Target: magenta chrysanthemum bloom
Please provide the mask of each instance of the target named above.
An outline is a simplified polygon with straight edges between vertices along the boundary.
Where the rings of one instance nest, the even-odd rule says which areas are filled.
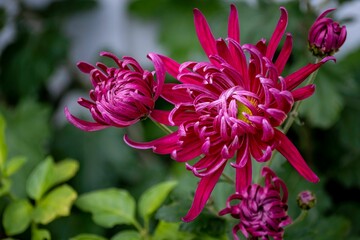
[[[117,67],[109,67],[101,63],[96,64],[97,68],[85,62],[79,62],[77,65],[81,71],[90,75],[90,79],[94,88],[90,92],[90,100],[79,98],[78,103],[89,110],[95,122],[90,122],[82,120],[72,115],[66,106],[65,111],[66,119],[75,126],[85,131],[94,131],[103,129],[111,126],[118,127],[126,127],[135,123],[149,115],[153,109],[156,101],[160,94],[165,78],[165,70],[160,58],[155,54],[149,54],[148,56],[152,61],[155,68],[155,72],[144,70],[136,60],[130,57],[124,57],[120,59],[108,52],[103,52],[99,55],[111,58],[116,63]]]
[[[251,184],[242,192],[231,195],[227,201],[227,207],[219,212],[219,215],[231,214],[233,218],[239,219],[239,223],[234,226],[233,231],[234,239],[238,240],[237,232],[240,230],[247,239],[271,239],[278,240],[283,239],[284,229],[283,227],[291,223],[291,220],[287,213],[288,205],[287,206],[288,192],[285,184],[269,167],[264,167],[262,170],[262,175],[265,179],[265,184],[263,187],[257,184]],[[234,205],[230,205],[233,200],[239,201]]]
[[[152,148],[155,153],[162,154],[170,154],[175,161],[186,162],[198,158],[197,162],[193,165],[186,163],[187,169],[191,170],[200,179],[191,208],[183,220],[190,221],[197,217],[204,207],[228,160],[235,157],[235,162],[230,163],[236,170],[236,192],[240,192],[252,183],[252,168],[251,157],[260,162],[268,161],[276,148],[307,181],[316,182],[320,180],[308,166],[296,148],[286,136],[277,128],[283,123],[295,102],[306,98],[313,94],[315,85],[309,85],[297,88],[309,75],[331,58],[326,58],[316,64],[310,64],[285,77],[280,76],[292,50],[292,36],[287,34],[283,46],[276,59],[273,60],[275,52],[284,34],[288,17],[286,9],[281,7],[281,16],[268,44],[263,39],[255,45],[248,44],[240,45],[238,14],[235,6],[231,4],[231,10],[229,19],[228,38],[215,40],[206,20],[199,10],[194,9],[195,24],[197,35],[202,46],[210,62],[187,62],[180,64],[165,56],[161,57],[168,73],[181,83],[165,84],[161,96],[174,105],[174,109],[170,111],[154,110],[151,117],[164,125],[178,126],[178,130],[168,135],[150,142],[143,143],[135,142],[125,136],[125,140],[130,146],[141,149]]]
[[[322,57],[332,55],[339,50],[339,48],[344,44],[347,35],[347,31],[345,26],[340,26],[339,23],[330,18],[325,16],[336,9],[328,9],[319,16],[311,27],[309,31],[308,40],[310,49],[315,56]]]

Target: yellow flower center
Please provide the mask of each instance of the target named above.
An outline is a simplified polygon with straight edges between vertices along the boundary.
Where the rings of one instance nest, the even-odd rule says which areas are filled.
[[[237,118],[240,120],[241,120],[245,122],[249,123],[249,121],[243,114],[244,112],[250,115],[252,115],[252,113],[250,109],[243,104],[239,102],[237,102],[238,110]]]

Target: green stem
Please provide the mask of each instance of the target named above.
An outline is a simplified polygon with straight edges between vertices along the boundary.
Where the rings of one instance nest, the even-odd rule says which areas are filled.
[[[233,184],[235,183],[233,179],[229,176],[223,172],[222,174],[223,180],[223,181],[228,183]]]
[[[151,118],[150,118],[154,124],[166,133],[169,134],[173,133],[173,131],[165,125],[158,122]]]
[[[290,225],[286,226],[286,230],[287,229],[301,222],[305,219],[308,214],[308,210],[302,210],[300,214],[298,216]]]
[[[283,133],[286,134],[294,122],[297,117],[298,117],[298,111],[300,106],[302,102],[303,101],[299,101],[297,102],[296,102],[292,110],[289,115],[289,117],[282,130]],[[318,70],[315,70],[310,76],[306,84],[306,85],[313,84],[315,80]],[[318,58],[316,58],[315,63],[316,64],[321,60]]]

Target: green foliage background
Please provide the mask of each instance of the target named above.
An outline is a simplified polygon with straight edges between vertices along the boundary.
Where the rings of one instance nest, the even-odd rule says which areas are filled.
[[[19,11],[15,18],[16,37],[0,53],[0,112],[6,122],[5,139],[6,159],[21,159],[12,161],[13,167],[2,168],[0,191],[9,188],[12,197],[0,195],[0,217],[4,218],[6,206],[31,212],[36,203],[40,212],[33,219],[39,227],[35,233],[27,227],[31,217],[5,233],[4,224],[0,225],[0,240],[10,236],[21,239],[41,239],[62,239],[140,239],[135,227],[130,225],[137,219],[153,235],[153,239],[227,239],[233,223],[217,217],[211,210],[206,210],[196,221],[186,224],[179,221],[189,208],[197,180],[180,164],[175,163],[167,156],[157,156],[148,151],[138,152],[123,143],[122,137],[125,132],[148,140],[163,134],[147,120],[127,129],[110,129],[91,133],[83,132],[71,125],[60,126],[55,124],[54,117],[67,93],[76,90],[83,92],[89,90],[79,82],[79,73],[71,63],[69,52],[72,40],[65,35],[62,27],[67,20],[78,13],[95,10],[99,3],[94,0],[69,0],[53,1],[41,8],[32,8],[18,0]],[[317,91],[313,97],[305,101],[301,107],[300,124],[294,125],[290,131],[289,136],[321,179],[319,184],[313,185],[300,178],[279,156],[274,167],[287,184],[290,193],[289,204],[289,213],[294,219],[300,212],[296,205],[296,195],[303,190],[310,189],[317,195],[317,204],[302,223],[287,230],[285,239],[360,239],[360,148],[360,48],[357,49],[333,63],[327,63],[320,71],[316,79]],[[225,37],[230,1],[212,0],[201,1],[185,0],[131,0],[128,5],[129,14],[140,21],[152,22],[159,27],[158,42],[165,50],[165,54],[180,61],[205,58],[196,37],[193,23],[192,8],[197,7],[206,15],[216,37]],[[241,41],[254,43],[263,37],[269,39],[279,16],[279,5],[272,1],[258,0],[256,5],[251,6],[241,1],[234,1],[238,8],[241,28]],[[307,30],[318,15],[312,8],[304,9],[298,1],[289,1],[283,4],[289,12],[289,25],[287,31],[294,35],[294,50],[285,71],[290,72],[314,60],[307,50]],[[66,168],[71,174],[53,178],[56,183],[41,190],[33,188],[42,186],[32,173],[42,164],[48,164],[46,172],[64,162],[64,158],[72,162]],[[133,206],[127,213],[116,212],[117,205],[111,201],[110,207],[114,207],[114,215],[104,217],[94,204],[95,199],[102,199],[104,192]],[[71,74],[71,84],[57,96],[52,96],[47,87],[50,79],[60,66],[65,66]],[[60,194],[69,209],[58,210],[50,208],[54,215],[44,217],[41,206],[51,203],[48,196],[43,196],[47,191],[60,189]],[[224,183],[219,183],[214,192],[215,209],[221,209],[232,189]],[[172,179],[178,182],[166,182],[159,191],[167,193],[161,196],[146,191],[153,185]],[[9,13],[0,6],[0,30],[6,26]],[[103,49],[88,49],[95,55]],[[333,1],[340,5],[352,1]],[[78,200],[71,206],[78,194]],[[344,24],[346,19],[338,19]],[[144,200],[144,193],[149,201]],[[128,53],[114,53],[119,55]]]

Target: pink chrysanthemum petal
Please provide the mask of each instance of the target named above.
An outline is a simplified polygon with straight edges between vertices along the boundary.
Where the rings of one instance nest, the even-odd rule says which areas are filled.
[[[223,164],[215,173],[206,177],[203,177],[200,181],[196,190],[193,202],[191,207],[187,214],[182,219],[183,221],[188,222],[192,221],[193,220],[198,216],[205,206],[210,196],[212,191],[221,175],[226,164]]]
[[[278,141],[279,143],[276,147],[276,148],[289,162],[299,173],[302,176],[307,180],[311,182],[318,183],[319,179],[315,173],[311,170],[296,148],[287,137],[287,136],[278,130],[275,129],[275,137]]]

